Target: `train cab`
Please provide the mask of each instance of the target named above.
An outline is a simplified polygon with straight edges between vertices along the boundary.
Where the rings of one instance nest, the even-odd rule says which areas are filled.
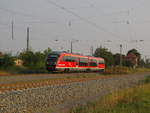
[[[55,71],[56,70],[56,66],[61,53],[59,52],[51,52],[47,55],[46,62],[46,67],[48,71]]]

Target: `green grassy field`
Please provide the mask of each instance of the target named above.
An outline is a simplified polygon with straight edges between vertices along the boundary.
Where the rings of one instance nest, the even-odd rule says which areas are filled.
[[[93,103],[89,103],[85,106],[80,106],[75,108],[70,111],[70,113],[150,113],[150,75],[143,83],[142,85],[127,89],[115,92],[102,98],[102,99],[98,101]]]

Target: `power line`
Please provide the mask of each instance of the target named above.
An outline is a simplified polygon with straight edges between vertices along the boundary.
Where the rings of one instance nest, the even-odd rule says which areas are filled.
[[[36,16],[34,16],[29,14],[21,13],[23,12],[14,11],[9,9],[1,8],[0,6],[0,10],[2,10],[9,13],[20,15],[28,17],[32,17],[32,18]]]
[[[27,21],[30,23],[46,23],[47,24],[56,23],[56,21],[55,20],[51,20],[51,22],[48,18],[48,21],[46,21],[42,22],[44,21],[40,19],[40,16],[33,15],[24,13],[23,12],[15,11],[9,9],[1,8],[0,6],[0,10],[13,14],[20,15],[25,17],[29,17],[33,19],[37,20],[39,21],[35,21],[31,20],[33,21]],[[37,19],[34,18],[39,18]]]
[[[0,25],[5,26],[9,26],[9,25],[4,23],[0,23]]]
[[[101,27],[95,23],[91,21],[90,21],[87,19],[83,17],[82,17],[74,12],[68,9],[61,5],[60,5],[57,3],[50,0],[47,0],[48,2],[49,3],[62,10],[63,10],[68,13],[74,16],[87,23],[100,30],[110,34],[115,37],[119,38],[121,37],[116,34],[107,30],[106,29]]]
[[[13,19],[11,23],[12,24],[11,28],[12,26],[12,41],[14,38],[14,24]]]

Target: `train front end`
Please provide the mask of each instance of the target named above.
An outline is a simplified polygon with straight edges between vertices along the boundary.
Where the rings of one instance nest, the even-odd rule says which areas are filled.
[[[56,67],[58,60],[60,56],[60,53],[56,52],[53,52],[49,53],[46,59],[46,67],[49,72],[53,72],[56,71]]]

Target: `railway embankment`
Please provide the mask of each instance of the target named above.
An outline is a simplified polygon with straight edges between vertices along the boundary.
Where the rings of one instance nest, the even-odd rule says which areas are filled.
[[[107,94],[111,92],[111,91],[118,90],[124,88],[132,87],[136,85],[147,76],[150,74],[150,73],[142,73],[140,74],[128,75],[113,77],[94,80],[90,80],[70,83],[54,84],[51,85],[34,88],[29,88],[21,90],[9,91],[0,93],[0,113],[47,113],[56,112],[61,113],[59,112],[72,107],[77,104],[81,104],[95,99],[97,97],[99,97]]]

